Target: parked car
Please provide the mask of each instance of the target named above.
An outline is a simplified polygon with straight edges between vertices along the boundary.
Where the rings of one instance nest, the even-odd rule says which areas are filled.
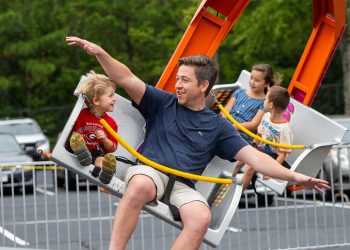
[[[4,190],[9,189],[13,186],[16,192],[22,191],[23,185],[28,193],[33,191],[33,171],[30,169],[24,169],[20,166],[15,166],[11,165],[12,163],[27,162],[33,162],[32,158],[25,153],[12,134],[8,134],[0,133],[0,179],[1,183],[0,184]],[[6,163],[6,166],[3,164]]]
[[[350,152],[349,154],[350,146],[350,131],[347,131],[342,140],[340,144],[333,147],[325,160],[323,164],[323,178],[327,180],[331,184],[333,184],[333,191],[336,193],[340,191],[340,174],[342,178],[342,187],[349,196],[350,186]],[[350,117],[342,116],[338,117],[333,117],[332,119],[345,127],[350,130]],[[327,198],[331,198],[331,192],[327,192]]]
[[[50,144],[48,138],[44,134],[39,126],[36,121],[30,118],[18,118],[14,119],[0,119],[0,133],[10,133],[15,135],[16,139],[21,146],[23,150],[35,160],[41,160],[41,157],[37,154],[37,150],[40,149],[44,151],[50,151]]]

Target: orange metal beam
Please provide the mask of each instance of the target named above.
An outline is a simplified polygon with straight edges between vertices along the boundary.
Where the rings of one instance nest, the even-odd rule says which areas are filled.
[[[175,78],[177,70],[177,62],[181,57],[196,54],[205,54],[211,57],[213,57],[218,48],[240,15],[248,4],[250,0],[235,0],[227,1],[207,0],[203,0],[181,40],[164,71],[157,84],[156,87],[169,92],[174,92],[175,88]],[[219,14],[225,17],[223,18],[219,17]]]
[[[337,46],[341,36],[345,28],[345,18],[346,4],[345,0],[313,0],[313,29],[307,44],[288,88],[290,94],[297,100],[307,105],[311,105],[313,101]]]
[[[313,0],[313,29],[289,86],[288,90],[295,99],[307,105],[311,105],[339,41],[345,27],[346,0]],[[177,70],[177,63],[180,57],[196,54],[205,54],[213,57],[216,51],[238,18],[250,1],[251,0],[228,0],[224,1],[210,0],[203,0],[170,60],[156,86],[159,88],[169,92],[174,92],[175,88],[175,77]]]

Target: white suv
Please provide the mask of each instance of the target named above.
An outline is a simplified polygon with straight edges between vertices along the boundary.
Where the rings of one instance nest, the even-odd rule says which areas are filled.
[[[48,138],[44,134],[39,126],[36,121],[30,118],[18,118],[14,119],[0,119],[0,133],[10,133],[14,135],[16,139],[23,149],[28,155],[32,156],[35,161],[40,159],[37,154],[37,150],[40,149],[44,151],[50,151],[50,144]]]

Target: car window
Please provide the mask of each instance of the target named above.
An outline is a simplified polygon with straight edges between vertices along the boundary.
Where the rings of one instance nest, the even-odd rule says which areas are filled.
[[[39,127],[36,123],[34,123],[30,122],[32,123],[26,123],[10,124],[6,124],[0,125],[0,132],[5,133],[11,133],[17,135],[21,135],[34,134],[41,133],[41,131]]]
[[[0,153],[17,153],[21,152],[21,149],[19,145],[13,136],[5,135],[0,135]]]

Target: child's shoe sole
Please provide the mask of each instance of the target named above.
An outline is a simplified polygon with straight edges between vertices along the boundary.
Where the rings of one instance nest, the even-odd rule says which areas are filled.
[[[91,154],[86,145],[84,139],[79,133],[73,132],[73,133],[70,138],[70,146],[74,153],[77,157],[81,165],[86,166],[90,165],[92,162],[92,158]]]
[[[99,177],[100,181],[105,184],[109,184],[115,172],[116,168],[116,159],[114,155],[115,154],[109,153],[105,155],[104,158],[102,162],[102,170]]]

